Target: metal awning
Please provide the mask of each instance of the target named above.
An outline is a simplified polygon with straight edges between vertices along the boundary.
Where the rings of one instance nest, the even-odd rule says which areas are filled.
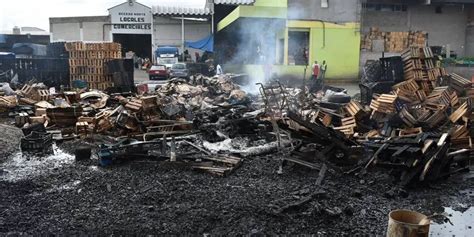
[[[198,8],[194,8],[182,6],[161,6],[157,5],[152,7],[152,10],[153,14],[162,15],[176,15],[180,16],[183,15],[187,16],[192,15],[202,15],[204,16],[213,14],[213,12],[210,7]]]
[[[214,0],[214,4],[219,4],[236,5],[247,5],[254,4],[255,2],[255,0]]]
[[[430,0],[431,4],[474,4],[474,1],[472,0]]]
[[[152,10],[153,14],[162,15],[173,15],[177,16],[186,15],[210,15],[214,14],[214,7],[211,0],[211,2],[207,2],[205,6],[200,8],[183,6],[173,5],[153,5]],[[214,4],[229,5],[250,5],[254,4],[256,0],[213,0]]]

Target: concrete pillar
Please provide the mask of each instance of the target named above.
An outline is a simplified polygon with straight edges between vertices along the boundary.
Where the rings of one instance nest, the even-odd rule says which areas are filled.
[[[156,62],[156,57],[154,55],[155,50],[154,45],[154,16],[152,11],[151,14],[151,33],[150,31],[151,35],[151,60],[154,65]]]
[[[288,55],[289,41],[288,28],[285,29],[284,44],[284,60],[283,64],[286,65],[288,65],[288,59],[289,53]]]
[[[84,41],[83,27],[83,23],[81,22],[79,23],[80,29],[80,41]]]
[[[182,40],[181,38],[182,42],[182,53],[181,51],[182,57],[183,62],[184,60],[184,52],[185,44],[184,46],[185,42],[185,34],[184,19],[184,15],[182,15],[181,20],[181,32]]]

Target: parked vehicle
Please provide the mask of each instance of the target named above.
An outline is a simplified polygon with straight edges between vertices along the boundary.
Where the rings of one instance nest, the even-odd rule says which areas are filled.
[[[150,81],[151,80],[160,79],[164,79],[164,80],[168,79],[169,75],[169,72],[165,65],[155,65],[151,67],[148,72]]]
[[[168,69],[169,68],[174,64],[179,62],[178,61],[179,49],[176,47],[165,46],[163,47],[158,47],[156,51],[155,50],[155,54],[157,58],[157,63],[161,65],[165,65]]]
[[[185,63],[176,63],[178,64],[173,64],[170,71],[170,77],[175,78],[188,78],[190,75],[188,67]]]

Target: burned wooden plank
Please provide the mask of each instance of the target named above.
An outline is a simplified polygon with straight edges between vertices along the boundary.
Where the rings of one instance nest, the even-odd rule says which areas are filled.
[[[282,159],[286,161],[288,161],[297,164],[307,167],[311,169],[320,170],[321,168],[322,167],[318,164],[313,163],[300,159],[293,157],[283,157]]]
[[[324,165],[322,166],[318,175],[318,177],[316,181],[316,185],[320,186],[321,185],[326,173],[327,169],[327,165],[326,164],[322,164]]]
[[[367,170],[372,164],[373,163],[375,162],[380,154],[381,153],[388,147],[388,144],[386,143],[382,145],[374,154],[370,160],[369,160],[364,168]]]

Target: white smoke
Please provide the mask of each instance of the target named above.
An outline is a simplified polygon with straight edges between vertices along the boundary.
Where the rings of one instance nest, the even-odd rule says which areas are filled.
[[[242,89],[248,93],[253,94],[258,93],[259,86],[255,83],[263,83],[270,78],[273,73],[273,65],[278,64],[277,59],[277,40],[280,33],[282,37],[285,29],[285,20],[279,19],[252,19],[248,18],[246,19],[242,19],[239,24],[231,35],[228,44],[221,46],[220,50],[224,50],[224,53],[231,54],[232,56],[226,60],[226,64],[235,65],[254,65],[253,69],[246,70],[245,73],[249,75],[250,81],[248,85],[242,86]]]
[[[225,54],[233,56],[229,57],[224,57],[226,65],[254,65],[252,68],[245,68],[244,73],[248,74],[251,82],[241,88],[248,93],[253,94],[259,93],[259,87],[256,83],[264,83],[276,75],[276,70],[273,65],[283,64],[284,52],[284,44],[286,24],[287,19],[269,18],[246,18],[239,19],[236,25],[231,25],[227,32],[227,37],[223,45],[218,46],[219,50],[223,50]],[[289,17],[295,19],[304,15],[308,11],[303,8],[293,6],[287,8]]]

